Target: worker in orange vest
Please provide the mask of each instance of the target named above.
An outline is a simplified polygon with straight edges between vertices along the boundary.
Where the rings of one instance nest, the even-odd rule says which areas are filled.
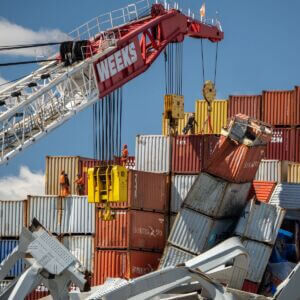
[[[60,186],[60,196],[65,197],[69,195],[70,193],[70,188],[68,176],[65,172],[64,169],[61,173],[59,180]]]
[[[70,195],[70,185],[69,181],[68,174],[65,173],[65,189],[64,196],[66,196]]]
[[[129,153],[128,151],[127,144],[124,144],[123,146],[122,153],[121,162],[123,166],[125,166],[128,158]]]
[[[84,193],[84,180],[82,176],[79,175],[81,174],[77,174],[77,179],[73,182],[77,184],[76,189],[78,195],[83,195]]]

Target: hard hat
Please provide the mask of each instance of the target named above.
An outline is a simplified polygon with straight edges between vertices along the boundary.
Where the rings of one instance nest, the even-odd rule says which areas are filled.
[[[124,143],[123,148],[127,148],[127,144],[125,144]]]

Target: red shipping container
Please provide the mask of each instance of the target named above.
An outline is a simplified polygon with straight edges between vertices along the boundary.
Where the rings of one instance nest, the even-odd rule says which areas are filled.
[[[100,213],[96,214],[96,247],[100,248],[119,249],[140,249],[162,251],[165,245],[165,217],[163,214],[150,212],[131,210],[114,210],[115,218],[110,221],[103,221],[100,216]]]
[[[300,128],[296,128],[298,129],[295,129],[295,162],[300,163]]]
[[[203,135],[187,135],[185,136],[177,136],[173,138],[172,145],[172,172],[179,174],[196,174],[200,172],[202,167],[203,151]]]
[[[26,295],[25,300],[37,300],[44,297],[48,296],[50,294],[48,290],[45,286],[41,285],[42,286],[39,286],[27,296]]]
[[[268,143],[266,151],[266,159],[273,159],[282,160],[295,161],[296,157],[295,152],[296,144],[297,146],[296,139],[296,129],[294,128],[277,128],[273,130],[273,132],[272,137],[270,142]]]
[[[295,89],[296,105],[296,125],[300,125],[300,86],[296,86]]]
[[[94,268],[93,285],[99,285],[104,283],[107,278],[120,278],[129,279],[138,277],[146,274],[156,270],[159,264],[160,259],[162,254],[160,253],[137,251],[126,250],[122,251],[114,250],[96,250],[94,257]]]
[[[268,203],[274,189],[276,185],[276,182],[264,181],[253,181],[253,183],[249,192],[248,200],[249,198],[249,200],[253,198],[253,196],[255,196],[257,200],[263,202]]]
[[[203,171],[210,174],[224,179],[231,182],[240,183],[250,182],[253,181],[261,160],[265,154],[265,146],[261,146],[249,147],[243,144],[239,144],[223,136],[221,136],[217,145],[207,166]]]
[[[220,136],[216,135],[204,135],[203,140],[203,164],[202,162],[203,170],[207,165],[207,164],[209,161],[217,144],[219,140]]]
[[[262,98],[262,121],[263,121],[272,125],[296,125],[296,113],[297,109],[296,100],[296,93],[293,89],[292,91],[263,91]]]
[[[257,294],[260,284],[261,283],[255,283],[248,280],[245,280],[243,285],[242,290],[248,292],[252,293]]]
[[[127,208],[143,210],[148,211],[153,211],[167,213],[169,209],[170,185],[170,176],[166,173],[155,173],[132,170],[129,170],[128,175],[128,202],[113,203],[112,202],[110,206],[115,209]],[[104,208],[104,204],[96,204],[100,208]]]
[[[248,116],[255,119],[261,120],[261,108],[262,96],[260,95],[239,95],[235,96],[231,95],[230,97],[229,95],[228,110],[228,118],[230,118],[240,113]]]

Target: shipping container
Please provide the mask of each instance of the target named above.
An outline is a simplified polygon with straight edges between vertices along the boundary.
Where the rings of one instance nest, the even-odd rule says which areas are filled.
[[[171,181],[171,200],[170,209],[172,213],[177,213],[180,209],[181,205],[190,189],[197,177],[197,175],[173,175]]]
[[[262,121],[263,121],[272,125],[296,125],[296,102],[295,91],[291,90],[286,91],[263,91],[262,96]]]
[[[260,283],[250,282],[252,281],[246,280],[245,279],[242,289],[243,291],[256,294],[258,293],[258,288],[259,290]]]
[[[240,113],[248,116],[255,119],[260,120],[261,120],[261,106],[262,96],[260,95],[231,95],[229,96],[228,107],[228,118],[234,117],[235,115]]]
[[[298,126],[300,123],[300,86],[295,86],[295,90],[296,104],[296,120],[295,122]]]
[[[209,128],[208,123],[204,124],[207,119],[207,102],[204,100],[197,100],[195,103],[195,118],[198,125],[196,127],[196,134],[220,134],[221,132],[221,128],[225,126],[226,126],[227,120],[227,109],[228,101],[226,100],[215,100],[212,105],[211,119],[212,133]]]
[[[62,244],[79,260],[80,264],[84,267],[84,269],[91,273],[93,272],[94,249],[94,237],[92,236],[65,236],[67,237],[63,237]]]
[[[257,200],[263,202],[268,203],[272,194],[273,191],[276,185],[276,182],[266,181],[258,181],[254,180],[251,187],[248,198],[249,200],[253,198],[253,197]]]
[[[47,296],[50,294],[47,288],[43,285],[39,285],[38,287],[27,296],[26,295],[25,300],[37,300]]]
[[[135,154],[136,160],[136,170],[144,171],[149,172],[161,172],[166,173],[170,172],[171,168],[171,141],[170,137],[159,135],[137,135],[136,140]]]
[[[245,240],[244,239],[243,244],[247,251],[249,255],[250,260],[246,280],[248,280],[256,283],[260,283],[263,277],[263,275],[267,266],[272,251],[272,247],[263,243],[255,241],[249,240]]]
[[[288,166],[288,171],[287,182],[290,183],[300,183],[300,164],[294,163],[289,163]]]
[[[23,227],[26,226],[26,207],[27,201],[13,201],[7,200],[9,201],[0,200],[0,237],[18,237],[21,232]]]
[[[65,171],[68,176],[70,184],[70,192],[73,196],[77,194],[76,187],[76,183],[74,182],[77,178],[77,174],[84,175],[82,170],[86,170],[86,167],[92,167],[98,163],[98,162],[93,159],[85,158],[77,156],[46,156],[45,183],[45,195],[60,195],[60,189],[59,178],[61,171]]]
[[[203,152],[203,135],[193,135],[187,136],[181,135],[183,136],[179,136],[173,137],[172,146],[172,173],[183,174],[198,174],[202,168]]]
[[[296,129],[294,128],[277,128],[273,130],[273,132],[271,140],[267,145],[266,153],[265,158],[267,159],[286,160],[291,161],[295,161],[296,157],[295,152],[296,148],[295,144],[296,136]]]
[[[200,213],[194,211],[187,208],[183,208],[179,213],[172,228],[168,241],[172,245],[189,252],[195,254],[200,254],[208,250],[214,246],[218,243],[224,240],[232,233],[235,224],[235,220],[233,219],[216,220]]]
[[[177,266],[175,265],[181,264],[195,257],[195,255],[193,255],[187,252],[170,245],[167,245],[165,248],[164,253],[160,261],[159,268],[160,269],[162,269],[171,266]]]
[[[270,199],[269,203],[274,205],[279,206],[288,210],[300,210],[300,203],[299,199],[300,191],[300,184],[282,183],[281,184],[277,184]]]
[[[171,135],[170,128],[170,120],[168,119],[164,119],[164,114],[162,114],[162,135],[166,136]],[[192,114],[189,112],[185,112],[184,115],[184,119],[178,119],[178,130],[177,130],[179,135],[183,133],[183,130],[187,123],[189,114]],[[190,130],[187,134],[191,134]]]
[[[283,182],[287,181],[288,165],[288,161],[272,160],[267,160],[263,159],[261,161],[254,180],[261,181],[279,182]]]
[[[270,244],[270,245],[274,245],[279,230],[283,221],[285,214],[285,210],[279,207],[265,203],[260,202],[251,200],[248,203],[240,217],[235,230],[235,234],[242,237]]]
[[[141,211],[131,210],[113,210],[114,219],[110,221],[103,221],[99,213],[96,215],[96,247],[101,248],[120,249],[124,248],[133,249],[143,249],[159,251],[163,251],[165,244],[165,215],[158,213]]]
[[[175,215],[170,215],[169,218],[169,229],[168,236],[169,234],[170,233],[173,226],[175,222],[177,215],[178,214],[173,214]]]
[[[19,245],[19,241],[17,240],[0,240],[0,262],[1,262],[10,254],[11,254],[14,249]],[[16,277],[20,275],[23,271],[25,267],[23,260],[19,259],[12,268],[6,277]]]
[[[27,214],[28,218],[27,223],[31,224],[32,219],[35,218],[49,231],[56,234],[95,234],[95,208],[94,204],[88,203],[86,196],[76,196],[64,197],[52,196],[28,196],[28,212]]]
[[[254,178],[258,168],[261,160],[264,156],[266,147],[262,146],[249,147],[243,144],[237,144],[228,138],[221,136],[217,145],[207,166],[203,171],[232,182],[241,183],[247,182],[251,182]]]
[[[216,135],[208,134],[206,135],[204,135],[203,141],[203,159],[202,168],[204,169],[206,168],[209,161],[212,156],[214,150],[219,140],[220,136]]]
[[[185,199],[183,205],[184,206],[214,218],[234,217],[239,216],[241,212],[246,204],[247,198],[251,185],[251,183],[237,184],[228,182],[220,178],[215,177],[205,173],[201,173],[196,179]]]
[[[300,163],[300,128],[296,128],[295,139],[295,162]],[[299,114],[300,116],[300,112],[299,110]],[[300,126],[300,121],[299,124]],[[300,104],[299,105],[300,107]]]
[[[129,279],[138,277],[154,271],[157,269],[161,255],[160,253],[148,252],[142,251],[122,250],[124,251],[116,250],[96,250],[95,253],[95,267],[94,280],[93,285],[99,285],[104,283],[107,278],[120,278]]]

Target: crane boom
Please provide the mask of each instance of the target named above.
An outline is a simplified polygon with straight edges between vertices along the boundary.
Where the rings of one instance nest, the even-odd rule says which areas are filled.
[[[71,34],[74,40],[89,39],[89,44],[81,49],[85,59],[68,66],[59,59],[43,66],[28,76],[0,91],[0,164],[5,163],[17,154],[65,122],[78,112],[89,106],[147,70],[169,43],[182,42],[185,36],[204,39],[208,39],[213,42],[221,41],[224,35],[218,24],[209,24],[197,20],[194,16],[186,15],[178,9],[171,9],[166,5],[156,4],[150,5],[148,0],[141,0],[135,4],[131,4],[124,8],[98,17],[74,30]],[[140,12],[146,8],[151,9],[151,14],[145,16]],[[141,9],[141,3],[146,4]]]

